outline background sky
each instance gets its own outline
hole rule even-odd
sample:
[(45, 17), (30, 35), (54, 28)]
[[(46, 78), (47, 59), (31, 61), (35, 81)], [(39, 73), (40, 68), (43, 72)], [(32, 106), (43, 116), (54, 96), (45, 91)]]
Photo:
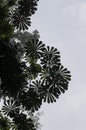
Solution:
[(44, 113), (41, 117), (40, 121), (42, 125), (42, 126), (41, 130), (86, 130), (86, 0), (40, 0), (37, 12), (36, 13), (32, 18), (32, 27), (30, 28), (30, 32), (36, 29), (39, 31), (40, 35), (40, 39), (47, 45), (51, 45), (55, 47), (60, 51), (62, 64), (70, 70), (72, 75), (72, 79), (69, 85), (69, 90), (65, 92), (67, 93), (61, 95), (57, 102), (49, 105), (44, 103), (40, 111), (43, 111)]

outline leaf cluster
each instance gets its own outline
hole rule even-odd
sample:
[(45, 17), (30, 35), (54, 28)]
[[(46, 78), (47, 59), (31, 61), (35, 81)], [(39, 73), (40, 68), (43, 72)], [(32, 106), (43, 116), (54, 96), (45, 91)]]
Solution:
[(32, 25), (31, 24), (31, 20), (30, 22), (31, 17), (35, 12), (37, 9), (36, 5), (37, 7), (37, 1), (39, 0), (18, 0), (16, 5), (15, 8), (12, 8), (9, 14), (10, 21), (13, 26), (17, 29), (22, 30), (28, 29), (28, 26)]
[(41, 106), (43, 102), (51, 103), (56, 102), (56, 99), (63, 93), (68, 89), (69, 82), (71, 79), (70, 71), (62, 65), (60, 58), (60, 53), (57, 48), (55, 48), (52, 46), (46, 46), (43, 42), (39, 40), (39, 36), (37, 31), (34, 31), (33, 34), (30, 33), (23, 30), (27, 30), (30, 25), (30, 19), (37, 9), (37, 4), (38, 0), (6, 0), (5, 2), (1, 0), (0, 7), (0, 61), (0, 99), (3, 100), (3, 105), (1, 109), (0, 116), (0, 129), (3, 130), (36, 130), (36, 127), (30, 115), (31, 112), (34, 116), (34, 114)]

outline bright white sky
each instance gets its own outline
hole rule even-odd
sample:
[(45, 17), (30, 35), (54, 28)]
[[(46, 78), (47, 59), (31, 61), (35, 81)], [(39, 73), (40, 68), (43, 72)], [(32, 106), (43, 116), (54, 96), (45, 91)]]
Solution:
[(62, 94), (56, 103), (50, 105), (44, 104), (42, 107), (41, 111), (45, 112), (44, 113), (41, 117), (42, 130), (86, 130), (86, 56), (86, 6), (86, 0), (40, 0), (37, 12), (36, 13), (32, 18), (32, 26), (30, 29), (30, 31), (37, 29), (40, 33), (41, 39), (45, 44), (54, 46), (58, 48), (58, 49), (61, 53), (61, 58), (62, 64), (70, 70), (72, 75), (72, 81), (70, 82), (69, 89), (65, 94)]

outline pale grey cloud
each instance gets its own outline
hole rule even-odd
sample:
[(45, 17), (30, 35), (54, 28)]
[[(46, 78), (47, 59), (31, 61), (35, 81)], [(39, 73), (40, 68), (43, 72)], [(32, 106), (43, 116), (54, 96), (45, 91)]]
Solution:
[[(84, 1), (78, 1), (77, 3), (77, 0), (75, 1), (70, 0), (70, 2), (66, 1), (61, 1), (56, 2), (56, 0), (53, 1), (48, 3), (48, 0), (47, 1), (47, 2), (44, 1), (40, 2), (38, 12), (37, 11), (35, 16), (34, 14), (32, 21), (33, 21), (32, 24), (33, 29), (37, 28), (41, 34), (41, 38), (48, 43), (49, 42), (51, 44), (55, 42), (57, 43), (58, 42), (60, 43), (65, 41), (66, 43), (64, 44), (73, 44), (78, 42), (80, 44), (85, 41), (86, 41), (85, 33), (86, 31), (85, 15), (85, 9), (86, 11), (85, 6), (83, 10), (83, 5), (85, 5), (86, 2)], [(61, 4), (64, 5), (64, 8), (62, 8)], [(83, 13), (84, 11), (84, 15)], [(46, 32), (45, 30), (46, 28)]]
[(80, 6), (80, 13), (79, 11), (80, 15), (80, 20), (82, 25), (86, 27), (86, 2), (83, 2)]
[(43, 105), (41, 110), (43, 110), (44, 114), (41, 118), (42, 126), (43, 124), (42, 130), (86, 130), (86, 121), (85, 123), (86, 117), (86, 67), (86, 62), (85, 58), (86, 54), (86, 0), (52, 0), (54, 1), (46, 0), (40, 0), (38, 11), (33, 17), (32, 20), (32, 26), (31, 30), (35, 29), (35, 28), (39, 30), (41, 36), (41, 40), (45, 41), (46, 44), (52, 45), (56, 47), (60, 50), (61, 54), (62, 63), (71, 70), (72, 76), (72, 80), (69, 86), (69, 90), (64, 94), (60, 97), (56, 104), (48, 105), (47, 104)]

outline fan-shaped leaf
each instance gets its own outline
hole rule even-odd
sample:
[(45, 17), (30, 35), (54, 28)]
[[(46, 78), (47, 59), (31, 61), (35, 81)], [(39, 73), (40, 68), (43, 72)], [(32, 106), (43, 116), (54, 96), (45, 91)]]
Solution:
[(8, 100), (7, 99), (5, 103), (4, 101), (4, 107), (3, 105), (2, 110), (5, 115), (9, 115), (12, 111), (14, 111), (20, 107), (21, 106), (17, 106), (15, 101), (14, 101), (11, 99)]
[(60, 65), (60, 54), (58, 50), (56, 48), (52, 47), (50, 48), (48, 45), (47, 47), (44, 51), (43, 49), (43, 57), (41, 59), (41, 64), (42, 64), (44, 68), (53, 68), (54, 66), (58, 66), (59, 63)]
[(26, 51), (26, 55), (29, 57), (34, 58), (32, 59), (37, 59), (41, 57), (42, 56), (42, 52), (45, 48), (45, 46), (42, 42), (37, 39), (37, 40), (28, 41), (26, 44), (26, 48), (25, 46)]

